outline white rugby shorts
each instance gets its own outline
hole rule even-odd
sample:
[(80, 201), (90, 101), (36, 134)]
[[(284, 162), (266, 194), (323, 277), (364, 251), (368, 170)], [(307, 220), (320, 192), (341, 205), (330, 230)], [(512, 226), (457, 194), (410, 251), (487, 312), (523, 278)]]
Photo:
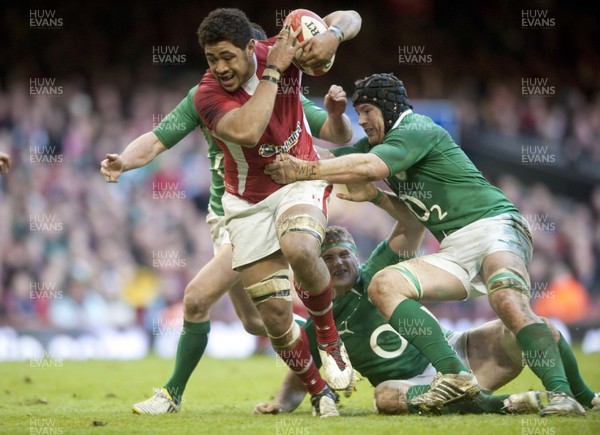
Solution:
[(467, 297), (473, 297), (487, 294), (487, 289), (480, 275), (483, 259), (488, 255), (496, 252), (505, 251), (511, 252), (519, 256), (524, 262), (527, 267), (530, 263), (533, 249), (531, 233), (528, 222), (520, 214), (512, 213), (505, 213), (497, 216), (478, 220), (453, 233), (442, 240), (438, 253), (426, 255), (418, 259), (448, 272), (460, 280), (467, 291)]
[(246, 201), (236, 196), (226, 192), (222, 198), (222, 202), (226, 218), (226, 225), (233, 248), (233, 269), (237, 268), (257, 261), (279, 250), (280, 246), (276, 230), (276, 223), (280, 216), (292, 207), (299, 205), (310, 205), (320, 209), (326, 217), (330, 190), (328, 182), (320, 180), (313, 181), (298, 181), (282, 187), (260, 202), (255, 204)]

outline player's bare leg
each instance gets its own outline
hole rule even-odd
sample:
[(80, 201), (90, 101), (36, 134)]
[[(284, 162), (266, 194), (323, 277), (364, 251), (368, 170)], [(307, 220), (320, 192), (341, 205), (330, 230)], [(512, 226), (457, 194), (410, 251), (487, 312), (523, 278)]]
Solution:
[(208, 335), (210, 330), (209, 315), (210, 309), (223, 294), (240, 280), (239, 274), (231, 269), (232, 251), (230, 244), (225, 244), (213, 258), (195, 276), (186, 287), (184, 295), (184, 324), (178, 345), (173, 373), (165, 385), (147, 400), (133, 405), (132, 410), (138, 414), (159, 414), (180, 412), (183, 393), (189, 379), (203, 355), (208, 341)]
[(288, 274), (288, 264), (282, 253), (279, 251), (261, 260), (240, 268), (242, 279), (245, 285), (245, 290), (256, 306), (273, 347), (279, 356), (297, 376), (301, 379), (311, 396), (311, 401), (316, 415), (323, 417), (339, 416), (336, 406), (337, 396), (329, 387), (320, 375), (319, 371), (310, 353), (309, 344), (305, 331), (293, 320), (291, 290), (291, 285)]
[(308, 205), (296, 205), (287, 210), (279, 217), (277, 222), (280, 245), (284, 256), (288, 261), (294, 273), (295, 284), (298, 295), (309, 312), (315, 326), (320, 354), (327, 380), (333, 389), (342, 390), (349, 386), (353, 378), (353, 370), (344, 345), (340, 339), (334, 322), (332, 308), (332, 291), (331, 278), (328, 270), (320, 255), (320, 247), (325, 232), (326, 218), (321, 210), (316, 207)]
[(232, 260), (232, 248), (231, 244), (225, 244), (219, 251), (194, 277), (186, 287), (183, 300), (184, 306), (184, 320), (191, 322), (204, 322), (209, 320), (210, 309), (217, 301), (220, 297), (237, 284), (242, 282), (238, 273), (231, 268)]
[(490, 391), (494, 391), (516, 378), (521, 372), (523, 368), (520, 348), (515, 337), (500, 320), (494, 320), (469, 330), (467, 341), (467, 349), (468, 361), (471, 369), (477, 377), (481, 389)]
[(257, 336), (265, 336), (267, 335), (263, 321), (256, 307), (246, 293), (241, 281), (230, 289), (228, 293), (235, 310), (237, 316), (242, 323), (245, 329), (249, 334)]
[(502, 321), (515, 335), (523, 353), (524, 360), (531, 369), (542, 382), (545, 388), (551, 393), (549, 405), (542, 410), (541, 415), (585, 415), (584, 409), (573, 397), (558, 347), (551, 331), (543, 320), (534, 314), (529, 305), (530, 281), (525, 265), (519, 256), (511, 252), (503, 251), (487, 255), (482, 264), (481, 276), (486, 285), (491, 306), (496, 312)]
[(413, 259), (389, 267), (377, 273), (368, 289), (369, 297), (394, 329), (418, 349), (432, 364), (438, 372), (429, 391), (411, 400), (412, 404), (419, 406), (422, 412), (440, 413), (444, 406), (457, 401), (474, 399), (479, 392), (477, 379), (465, 366), (447, 341), (441, 328), (435, 317), (418, 302), (419, 299), (438, 300), (458, 300), (466, 297), (466, 291), (462, 283), (453, 275), (426, 262), (418, 259)]
[[(446, 406), (442, 411), (451, 414), (480, 414), (484, 413), (511, 414), (536, 413), (543, 408), (542, 401), (547, 400), (547, 394), (543, 391), (528, 391), (528, 392), (509, 395), (490, 395), (482, 393), (472, 402), (464, 401)], [(391, 380), (380, 383), (375, 389), (374, 404), (376, 410), (382, 414), (397, 415), (420, 412), (418, 407), (412, 405), (412, 399), (420, 394), (430, 386), (422, 385), (416, 385), (409, 381), (397, 380)]]

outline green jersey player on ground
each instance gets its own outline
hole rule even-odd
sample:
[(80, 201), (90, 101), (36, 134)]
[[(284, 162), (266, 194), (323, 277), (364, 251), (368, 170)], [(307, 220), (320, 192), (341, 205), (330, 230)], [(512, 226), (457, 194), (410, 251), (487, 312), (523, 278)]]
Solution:
[[(184, 295), (184, 323), (177, 350), (174, 370), (168, 382), (148, 400), (134, 405), (134, 412), (142, 414), (161, 414), (179, 411), (184, 390), (191, 375), (201, 358), (207, 345), (210, 328), (209, 309), (224, 293), (228, 292), (237, 314), (247, 331), (254, 335), (265, 335), (264, 327), (255, 307), (244, 291), (238, 273), (231, 269), (232, 251), (227, 232), (225, 228), (221, 200), (224, 190), (222, 153), (202, 124), (194, 106), (193, 97), (198, 86), (194, 86), (173, 111), (169, 113), (155, 129), (142, 135), (130, 143), (121, 154), (108, 154), (101, 164), (101, 172), (108, 182), (116, 183), (121, 173), (144, 166), (163, 152), (173, 147), (197, 127), (201, 128), (207, 141), (212, 176), (210, 190), (209, 210), (207, 221), (211, 227), (215, 257), (200, 270), (186, 287)], [(325, 98), (325, 111), (302, 96), (304, 112), (313, 136), (333, 143), (346, 143), (352, 138), (352, 131), (349, 119), (343, 114), (346, 106), (346, 93), (338, 86), (332, 86)], [(267, 36), (258, 25), (254, 25), (256, 39), (263, 39)], [(354, 31), (350, 28), (345, 28), (350, 34)], [(334, 11), (332, 18), (340, 14)]]
[[(377, 272), (407, 259), (399, 257), (398, 252), (415, 252), (423, 233), (422, 228), (406, 209), (401, 228), (398, 224), (388, 239), (379, 244), (365, 263), (359, 265), (355, 243), (348, 231), (340, 227), (328, 227), (322, 249), (322, 255), (332, 276), (335, 296), (333, 303), (335, 322), (345, 343), (353, 366), (358, 371), (375, 387), (375, 406), (380, 413), (391, 414), (417, 413), (419, 408), (408, 404), (409, 400), (427, 390), (427, 384), (435, 377), (435, 371), (425, 356), (396, 332), (390, 326), (368, 299), (367, 290), (372, 278)], [(466, 366), (474, 372), (486, 394), (481, 394), (473, 403), (463, 402), (447, 406), (442, 411), (446, 413), (520, 413), (541, 411), (549, 399), (545, 392), (537, 391), (508, 395), (491, 396), (487, 394), (512, 381), (522, 370), (521, 352), (515, 337), (498, 319), (460, 333), (445, 331), (448, 341)], [(265, 402), (256, 406), (255, 413), (268, 413), (291, 412), (299, 406), (306, 393), (303, 385), (290, 371), (272, 403)], [(311, 343), (311, 352), (318, 365), (319, 358), (316, 346), (314, 326), (310, 320), (304, 326)], [(562, 335), (551, 323), (546, 321), (557, 341), (563, 340)], [(573, 390), (577, 397), (585, 397), (585, 391), (578, 391), (582, 384), (575, 383)]]
[[(360, 124), (367, 136), (352, 146), (331, 150), (336, 158), (309, 163), (286, 155), (265, 168), (276, 182), (285, 183), (307, 179), (323, 179), (333, 183), (361, 183), (383, 179), (440, 242), (440, 252), (400, 263), (382, 270), (375, 276), (368, 289), (369, 297), (394, 329), (424, 354), (438, 372), (429, 392), (414, 398), (411, 403), (419, 406), (422, 412), (439, 412), (443, 406), (456, 401), (474, 399), (479, 391), (477, 379), (457, 357), (433, 316), (424, 310), (418, 300), (462, 300), (470, 296), (487, 294), (491, 305), (507, 328), (516, 336), (527, 364), (541, 380), (546, 390), (551, 391), (550, 404), (542, 411), (542, 415), (580, 415), (586, 413), (574, 398), (569, 382), (570, 369), (563, 364), (565, 352), (571, 352), (564, 339), (557, 345), (549, 328), (529, 307), (530, 281), (527, 270), (531, 257), (532, 245), (528, 223), (500, 190), (489, 184), (447, 132), (427, 117), (412, 112), (403, 83), (391, 74), (375, 74), (358, 82), (352, 99)], [(373, 190), (371, 199), (378, 201), (382, 196), (382, 192)], [(595, 397), (589, 389), (583, 402), (588, 403)], [(349, 194), (346, 198), (353, 200), (370, 199)]]

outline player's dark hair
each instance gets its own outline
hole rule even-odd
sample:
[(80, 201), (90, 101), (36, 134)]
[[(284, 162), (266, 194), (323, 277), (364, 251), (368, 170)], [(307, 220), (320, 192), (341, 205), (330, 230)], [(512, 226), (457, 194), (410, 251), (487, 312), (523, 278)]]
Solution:
[(203, 20), (198, 29), (199, 44), (204, 49), (206, 45), (213, 45), (225, 41), (231, 42), (235, 46), (243, 50), (254, 36), (251, 24), (244, 12), (235, 8), (221, 8), (211, 11), (208, 16)]
[(267, 39), (267, 35), (263, 28), (258, 24), (253, 22), (250, 24), (252, 31), (252, 38), (258, 40), (263, 40)]
[(355, 89), (352, 97), (353, 105), (368, 103), (378, 107), (382, 112), (384, 119), (385, 134), (389, 131), (399, 117), (401, 113), (408, 109), (412, 109), (403, 82), (390, 73), (384, 73), (380, 74), (374, 74), (370, 76), (359, 80), (355, 82)]

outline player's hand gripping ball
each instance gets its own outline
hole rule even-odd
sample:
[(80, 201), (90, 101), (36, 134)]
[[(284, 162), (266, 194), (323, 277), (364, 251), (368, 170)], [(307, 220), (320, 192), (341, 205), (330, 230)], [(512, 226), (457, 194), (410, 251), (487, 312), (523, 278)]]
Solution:
[[(304, 9), (296, 9), (291, 12), (284, 21), (284, 25), (290, 25), (291, 31), (295, 31), (301, 27), (301, 31), (297, 37), (297, 41), (301, 43), (323, 33), (327, 32), (328, 26), (322, 18), (310, 10)], [(312, 76), (320, 76), (326, 74), (334, 64), (335, 54), (324, 67), (318, 69), (314, 69), (300, 63), (298, 59), (302, 55), (302, 50), (298, 50), (293, 62), (296, 67), (305, 73)]]

